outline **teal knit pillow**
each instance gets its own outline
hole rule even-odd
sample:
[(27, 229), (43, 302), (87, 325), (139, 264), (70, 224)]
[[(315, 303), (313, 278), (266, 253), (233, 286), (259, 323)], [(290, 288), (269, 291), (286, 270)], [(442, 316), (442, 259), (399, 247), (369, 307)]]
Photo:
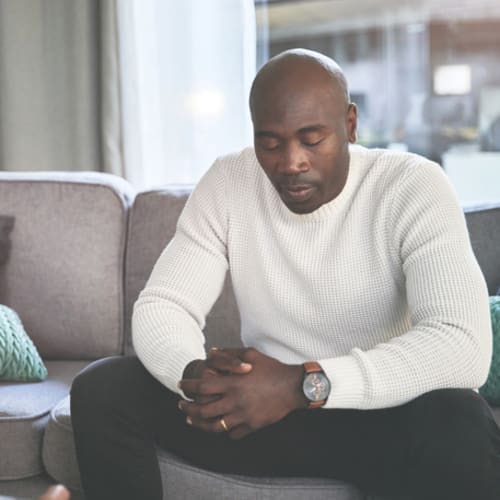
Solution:
[(47, 371), (39, 354), (35, 346), (25, 331), (20, 319), (16, 312), (4, 305), (0, 305), (0, 380), (21, 381), (43, 381), (47, 376)]
[(493, 406), (500, 406), (500, 296), (494, 296), (489, 298), (493, 337), (493, 356), (487, 381), (479, 390), (480, 394)]

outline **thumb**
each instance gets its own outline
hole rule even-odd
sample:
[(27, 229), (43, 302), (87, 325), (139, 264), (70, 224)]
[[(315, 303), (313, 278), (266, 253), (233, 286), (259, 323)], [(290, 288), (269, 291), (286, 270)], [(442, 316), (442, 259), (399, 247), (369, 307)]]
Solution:
[(224, 348), (220, 349), (216, 348), (211, 348), (207, 362), (208, 366), (220, 371), (226, 371), (232, 373), (246, 373), (252, 369), (251, 364), (243, 361), (240, 356), (244, 353), (242, 349), (230, 349)]

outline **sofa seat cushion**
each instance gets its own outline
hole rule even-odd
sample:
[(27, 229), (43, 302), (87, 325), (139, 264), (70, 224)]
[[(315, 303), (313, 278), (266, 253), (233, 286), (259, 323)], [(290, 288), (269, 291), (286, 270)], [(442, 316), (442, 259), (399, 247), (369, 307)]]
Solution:
[(163, 450), (159, 450), (158, 454), (163, 483), (163, 499), (190, 500), (200, 497), (202, 491), (204, 500), (261, 500), (302, 500), (306, 498), (310, 500), (364, 500), (365, 496), (356, 488), (343, 482), (334, 480), (310, 478), (268, 478), (219, 474), (197, 468), (174, 455)]
[(17, 479), (37, 475), (43, 470), (41, 456), (43, 431), (48, 421), (51, 409), (63, 398), (68, 394), (70, 385), (75, 375), (89, 363), (88, 361), (45, 361), (48, 375), (45, 381), (32, 383), (18, 382), (0, 382), (0, 440), (2, 451), (0, 455), (0, 480)]
[(45, 432), (43, 444), (42, 458), (45, 469), (50, 476), (59, 483), (64, 484), (73, 491), (81, 491), (81, 486), (73, 435), (70, 410), (70, 396), (66, 395), (52, 410)]

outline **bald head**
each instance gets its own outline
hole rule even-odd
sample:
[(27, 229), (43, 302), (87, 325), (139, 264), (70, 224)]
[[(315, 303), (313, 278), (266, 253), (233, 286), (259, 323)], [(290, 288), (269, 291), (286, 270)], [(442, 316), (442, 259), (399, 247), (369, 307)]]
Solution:
[(253, 117), (255, 107), (259, 100), (270, 94), (275, 95), (295, 89), (296, 92), (322, 91), (330, 94), (333, 99), (346, 108), (350, 103), (347, 81), (339, 65), (329, 57), (314, 51), (303, 49), (292, 49), (281, 53), (269, 60), (258, 72), (253, 82), (250, 94), (250, 109)]
[(257, 159), (284, 203), (291, 211), (302, 214), (311, 212), (335, 198), (342, 190), (347, 178), (349, 167), (349, 144), (356, 141), (357, 114), (355, 105), (350, 102), (345, 78), (339, 66), (331, 59), (318, 53), (296, 48), (272, 58), (258, 73), (251, 88), (250, 103), (254, 132), (254, 147)]

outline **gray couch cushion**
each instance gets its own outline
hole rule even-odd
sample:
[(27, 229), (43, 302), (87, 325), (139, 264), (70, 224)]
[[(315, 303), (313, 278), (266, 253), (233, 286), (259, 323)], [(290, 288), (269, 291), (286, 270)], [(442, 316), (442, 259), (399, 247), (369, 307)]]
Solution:
[(203, 500), (307, 500), (361, 500), (365, 498), (355, 487), (339, 481), (322, 479), (302, 478), (264, 478), (218, 474), (206, 471), (193, 466), (173, 455), (164, 451), (159, 451), (159, 460), (163, 483), (164, 499), (189, 500), (201, 498), (199, 493), (203, 492)]
[(43, 357), (51, 359), (90, 359), (123, 352), (123, 281), (125, 245), (128, 211), (133, 195), (131, 186), (122, 179), (107, 174), (87, 173), (20, 173), (0, 172), (0, 213), (16, 216), (15, 229), (11, 234), (12, 248), (9, 260), (0, 267), (0, 303), (10, 306), (21, 316), (25, 327)]
[(83, 361), (50, 361), (46, 363), (48, 371), (48, 377), (44, 382), (26, 383), (0, 382), (0, 440), (2, 452), (0, 454), (0, 480), (7, 479), (15, 479), (37, 475), (43, 470), (41, 456), (43, 431), (48, 420), (51, 409), (68, 393), (70, 384), (74, 377), (89, 362)]
[(500, 204), (482, 207), (470, 208), (465, 213), (472, 246), (476, 257), (486, 279), (490, 295), (495, 295), (500, 286)]
[(57, 404), (51, 411), (49, 421), (45, 431), (42, 455), (43, 463), (48, 474), (58, 482), (63, 484), (72, 490), (76, 491), (81, 490), (80, 474), (79, 474), (73, 435), (70, 411), (70, 396), (68, 395)]
[[(169, 189), (160, 189), (141, 193), (136, 197), (130, 214), (126, 264), (126, 318), (125, 323), (126, 339), (126, 354), (133, 353), (130, 328), (133, 305), (142, 289), (143, 289), (155, 263), (161, 253), (174, 234), (177, 220), (191, 190), (187, 188), (171, 188)], [(207, 339), (207, 347), (216, 346), (234, 347), (242, 345), (239, 337), (240, 327), (240, 320), (229, 276), (221, 294), (208, 316), (205, 331)]]
[(0, 214), (0, 265), (4, 264), (7, 260), (10, 254), (11, 243), (10, 238), (10, 233), (14, 226), (15, 221), (15, 217), (11, 216), (5, 215)]

